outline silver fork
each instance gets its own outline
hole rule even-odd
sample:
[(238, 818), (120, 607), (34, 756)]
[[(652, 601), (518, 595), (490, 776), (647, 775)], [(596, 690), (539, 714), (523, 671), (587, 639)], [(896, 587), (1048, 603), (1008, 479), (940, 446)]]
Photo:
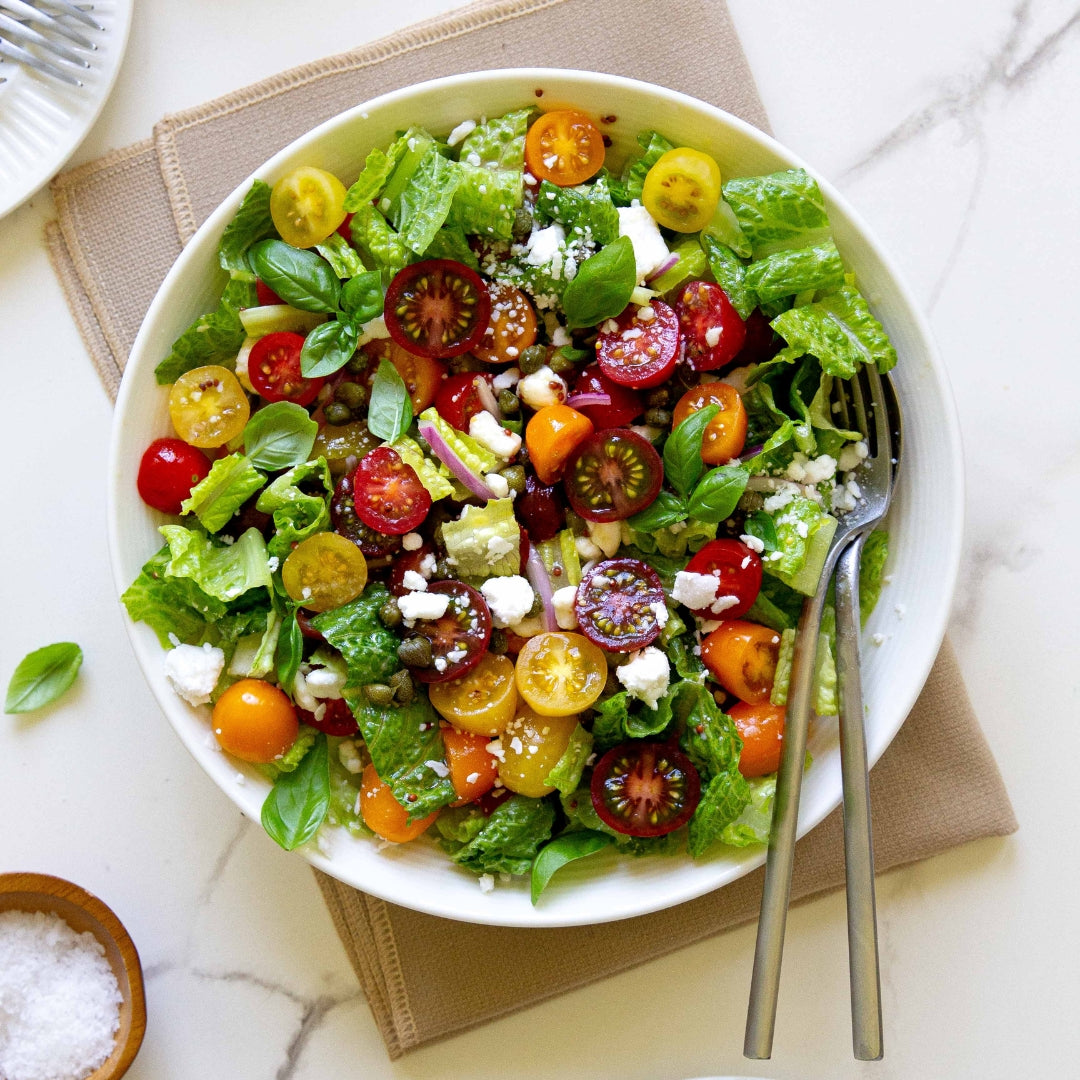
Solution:
[(838, 559), (855, 538), (863, 537), (886, 515), (892, 484), (892, 422), (886, 418), (886, 402), (881, 378), (874, 369), (864, 366), (851, 381), (852, 398), (857, 392), (865, 407), (850, 409), (847, 401), (848, 383), (835, 379), (833, 389), (842, 410), (854, 411), (870, 452), (860, 471), (861, 497), (855, 508), (843, 516), (831, 543), (816, 593), (804, 602), (797, 631), (788, 696), (782, 757), (778, 775), (744, 1040), (744, 1057), (767, 1060), (771, 1054), (798, 817), (818, 634), (825, 600)]
[(93, 41), (60, 20), (70, 15), (97, 29), (102, 29), (87, 12), (63, 0), (49, 0), (49, 7), (56, 10), (45, 10), (24, 0), (0, 0), (0, 57), (31, 68), (55, 80), (78, 87), (84, 85), (76, 72), (66, 65), (86, 70), (91, 63), (72, 46), (92, 51), (97, 48)]

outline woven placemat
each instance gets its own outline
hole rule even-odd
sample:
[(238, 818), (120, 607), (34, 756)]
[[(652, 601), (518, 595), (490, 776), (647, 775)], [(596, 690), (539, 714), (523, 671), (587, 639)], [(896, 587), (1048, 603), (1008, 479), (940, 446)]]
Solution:
[[(279, 147), (336, 113), (387, 90), (444, 74), (524, 64), (582, 68), (641, 78), (701, 97), (767, 130), (765, 115), (725, 5), (711, 0), (638, 0), (629, 19), (625, 0), (488, 0), (412, 27), (360, 49), (298, 68), (158, 123), (153, 138), (61, 175), (52, 185), (59, 218), (46, 229), (50, 255), (89, 353), (107, 392), (114, 400), (131, 344), (159, 283), (197, 227), (232, 189)], [(325, 875), (316, 875), (335, 924), (363, 987), (391, 1057), (747, 922), (757, 914), (761, 877), (759, 870), (716, 893), (663, 912), (599, 926), (552, 930), (522, 930), (472, 926), (423, 915), (365, 895)], [(980, 837), (1006, 835), (1017, 827), (1001, 778), (968, 702), (954, 656), (946, 644), (907, 723), (871, 775), (878, 869), (901, 866)], [(842, 825), (835, 813), (799, 843), (792, 896), (802, 901), (843, 884)], [(686, 27), (693, 27), (693, 48), (688, 50)]]

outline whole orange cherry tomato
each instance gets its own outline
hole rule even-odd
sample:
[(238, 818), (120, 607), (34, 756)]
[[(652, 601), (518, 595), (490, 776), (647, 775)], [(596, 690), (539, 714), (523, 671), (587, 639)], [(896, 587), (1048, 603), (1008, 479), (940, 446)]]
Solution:
[(361, 814), (366, 825), (381, 838), (397, 843), (403, 843), (414, 839), (430, 827), (439, 814), (438, 810), (409, 824), (407, 810), (396, 800), (390, 788), (379, 777), (373, 765), (368, 764), (363, 771), (359, 799)]
[(779, 655), (780, 635), (767, 627), (740, 620), (725, 621), (704, 639), (701, 648), (701, 657), (706, 667), (726, 691), (743, 701), (756, 704), (767, 700), (771, 692)]
[(284, 692), (274, 685), (259, 679), (242, 679), (226, 689), (215, 704), (212, 715), (213, 732), (222, 749), (246, 762), (268, 763), (286, 752), (297, 738), (299, 724), (295, 708)]
[(526, 136), (525, 161), (529, 172), (539, 180), (546, 180), (559, 186), (567, 187), (582, 183), (599, 171), (603, 164), (605, 155), (603, 136), (596, 124), (584, 113), (570, 108), (544, 113), (531, 125)]
[(565, 463), (581, 443), (593, 432), (593, 423), (588, 417), (569, 406), (562, 404), (553, 404), (541, 408), (529, 421), (526, 428), (525, 437), (530, 459), (541, 482), (550, 485), (555, 483), (561, 475)]
[(717, 381), (696, 386), (685, 393), (678, 402), (673, 413), (673, 428), (677, 426), (691, 414), (710, 405), (716, 405), (720, 410), (705, 428), (702, 440), (702, 460), (708, 464), (721, 464), (739, 456), (745, 445), (748, 425), (747, 414), (741, 396), (736, 388), (725, 382)]
[(498, 774), (498, 759), (486, 750), (491, 740), (486, 736), (478, 735), (451, 727), (444, 727), (442, 733), (447, 764), (450, 770), (449, 777), (459, 798), (453, 806), (461, 806), (474, 801), (493, 787)]
[(743, 742), (738, 767), (743, 776), (748, 778), (766, 775), (775, 772), (779, 768), (782, 751), (786, 709), (782, 706), (775, 706), (766, 702), (754, 704), (740, 702), (727, 710)]

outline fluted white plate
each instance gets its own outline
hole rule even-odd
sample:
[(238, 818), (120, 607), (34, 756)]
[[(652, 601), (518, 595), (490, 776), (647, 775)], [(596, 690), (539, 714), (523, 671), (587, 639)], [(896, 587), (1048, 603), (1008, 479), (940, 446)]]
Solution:
[[(753, 175), (799, 166), (808, 168), (821, 182), (838, 247), (899, 351), (894, 379), (904, 412), (904, 463), (890, 518), (890, 580), (865, 632), (863, 669), (868, 755), (875, 762), (899, 729), (923, 685), (943, 639), (959, 562), (963, 511), (963, 476), (958, 422), (946, 374), (919, 307), (882, 248), (840, 194), (808, 164), (751, 125), (691, 97), (634, 80), (569, 70), (517, 69), (453, 76), (392, 92), (331, 119), (285, 148), (254, 174), (271, 183), (300, 164), (319, 166), (352, 182), (372, 146), (384, 146), (413, 123), (444, 135), (465, 117), (495, 116), (536, 101), (535, 90), (542, 89), (544, 106), (574, 105), (596, 115), (617, 117), (604, 128), (613, 140), (608, 162), (617, 170), (635, 150), (637, 133), (654, 127), (676, 143), (700, 148), (716, 157), (724, 176)], [(698, 862), (684, 856), (631, 859), (608, 849), (562, 870), (533, 908), (527, 882), (516, 878), (483, 895), (473, 875), (455, 866), (427, 840), (383, 847), (338, 831), (322, 849), (309, 844), (302, 854), (317, 868), (385, 900), (440, 916), (485, 924), (528, 926), (579, 925), (631, 917), (671, 906), (727, 884), (764, 862), (762, 847), (740, 851), (717, 844)], [(117, 586), (123, 591), (162, 542), (156, 528), (167, 519), (142, 503), (135, 488), (139, 458), (151, 441), (170, 432), (166, 388), (155, 385), (153, 369), (192, 320), (215, 305), (223, 283), (215, 253), (220, 237), (252, 182), (249, 177), (215, 211), (186, 246), (152, 303), (128, 361), (115, 412), (109, 482), (109, 540)], [(134, 649), (152, 689), (184, 744), (221, 789), (255, 821), (269, 786), (257, 771), (219, 752), (209, 727), (209, 707), (191, 708), (171, 690), (164, 676), (162, 650), (148, 625), (128, 623)], [(804, 781), (799, 820), (800, 836), (819, 822), (841, 801), (841, 780), (836, 721), (818, 724), (809, 743), (813, 761)]]
[(126, 45), (133, 9), (133, 0), (94, 0), (92, 16), (103, 28), (101, 32), (67, 18), (64, 22), (94, 43), (94, 51), (71, 45), (85, 56), (91, 67), (85, 69), (57, 62), (83, 81), (82, 87), (69, 86), (9, 60), (0, 59), (0, 99), (0, 218), (23, 203), (50, 179), (72, 155), (97, 119), (115, 82)]

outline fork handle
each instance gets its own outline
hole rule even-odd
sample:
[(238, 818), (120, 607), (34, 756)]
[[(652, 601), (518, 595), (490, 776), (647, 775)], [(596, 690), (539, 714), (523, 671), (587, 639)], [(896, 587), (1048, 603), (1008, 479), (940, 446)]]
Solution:
[(867, 761), (859, 657), (859, 566), (865, 534), (861, 534), (840, 555), (836, 576), (837, 652), (845, 862), (853, 1049), (856, 1060), (877, 1060), (883, 1057), (883, 1043), (872, 836)]
[(831, 577), (832, 565), (830, 561), (824, 569), (817, 592), (804, 602), (796, 635), (783, 738), (783, 748), (777, 782), (757, 936), (743, 1051), (745, 1057), (759, 1060), (771, 1057), (787, 911), (789, 902), (801, 787), (806, 751), (809, 716), (818, 637), (825, 597)]

